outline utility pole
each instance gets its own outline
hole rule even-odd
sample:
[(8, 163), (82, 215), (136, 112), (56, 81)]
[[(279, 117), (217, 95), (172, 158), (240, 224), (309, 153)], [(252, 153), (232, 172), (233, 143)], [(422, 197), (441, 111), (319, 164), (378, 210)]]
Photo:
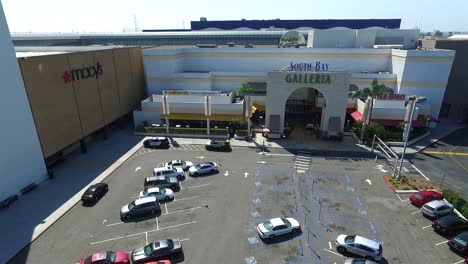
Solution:
[(408, 103), (409, 113), (409, 118), (407, 114), (405, 117), (406, 121), (405, 128), (404, 145), (403, 152), (401, 156), (400, 162), (397, 175), (396, 180), (400, 180), (401, 176), (401, 172), (405, 155), (408, 142), (409, 135), (411, 130), (412, 122), (417, 100), (416, 96), (410, 96), (409, 99)]

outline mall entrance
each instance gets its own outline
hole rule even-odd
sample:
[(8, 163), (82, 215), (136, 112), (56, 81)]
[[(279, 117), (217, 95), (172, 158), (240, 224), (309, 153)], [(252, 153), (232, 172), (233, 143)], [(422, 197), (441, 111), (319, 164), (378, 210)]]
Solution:
[(322, 108), (325, 104), (325, 100), (322, 94), (314, 88), (303, 87), (296, 90), (290, 95), (286, 102), (285, 109), (285, 115), (284, 134), (286, 137), (301, 138), (305, 137), (312, 139), (319, 133), (322, 119)]

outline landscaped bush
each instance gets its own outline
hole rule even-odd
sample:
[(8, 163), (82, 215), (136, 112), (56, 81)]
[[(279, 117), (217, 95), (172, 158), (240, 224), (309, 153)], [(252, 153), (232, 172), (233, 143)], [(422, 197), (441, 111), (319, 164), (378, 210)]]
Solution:
[(236, 135), (242, 137), (247, 137), (248, 135), (248, 130), (236, 130)]
[(455, 206), (455, 208), (467, 218), (468, 218), (468, 202), (459, 196), (459, 194), (452, 190), (448, 189), (442, 191), (445, 199), (449, 202)]
[[(180, 128), (170, 127), (169, 129), (169, 133), (172, 134), (187, 134), (206, 135), (207, 133), (207, 129), (205, 128)], [(166, 127), (150, 127), (138, 126), (136, 129), (137, 132), (156, 133), (164, 134), (168, 132), (167, 131)], [(213, 135), (227, 135), (227, 129), (219, 128), (215, 129), (210, 129), (210, 134)]]

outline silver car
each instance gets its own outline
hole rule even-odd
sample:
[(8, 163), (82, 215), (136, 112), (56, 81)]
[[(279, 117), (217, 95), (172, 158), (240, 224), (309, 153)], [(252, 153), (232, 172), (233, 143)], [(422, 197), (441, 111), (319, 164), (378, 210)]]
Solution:
[(189, 169), (190, 167), (194, 165), (191, 161), (177, 160), (173, 160), (164, 164), (165, 167), (179, 168), (185, 171)]
[(189, 175), (192, 176), (196, 176), (209, 173), (215, 173), (219, 172), (217, 163), (212, 162), (205, 162), (197, 165), (193, 166), (189, 168)]
[(338, 252), (342, 254), (349, 252), (363, 257), (370, 260), (376, 261), (380, 261), (382, 258), (382, 242), (377, 240), (373, 240), (359, 236), (355, 235), (346, 235), (342, 234), (337, 237), (335, 244)]
[(156, 197), (146, 197), (144, 198), (138, 199), (134, 201), (129, 204), (122, 206), (120, 210), (120, 215), (121, 219), (129, 220), (130, 219), (135, 216), (146, 214), (151, 213), (149, 214), (154, 214), (162, 212), (158, 202), (157, 201)]
[(163, 167), (157, 167), (159, 168), (154, 168), (153, 172), (153, 176), (163, 176), (174, 177), (179, 181), (185, 178), (185, 174), (183, 170), (181, 168)]
[(378, 263), (373, 261), (360, 258), (348, 258), (342, 263), (345, 264), (378, 264)]
[(171, 189), (167, 188), (164, 188), (154, 187), (152, 188), (148, 188), (147, 190), (143, 191), (140, 192), (139, 197), (140, 198), (148, 197), (153, 196), (159, 201), (166, 201), (174, 199), (175, 196), (173, 191)]
[(425, 204), (421, 207), (421, 211), (423, 214), (433, 218), (437, 218), (439, 217), (453, 212), (454, 208), (454, 206), (448, 202), (443, 200), (434, 200), (436, 201), (432, 201)]

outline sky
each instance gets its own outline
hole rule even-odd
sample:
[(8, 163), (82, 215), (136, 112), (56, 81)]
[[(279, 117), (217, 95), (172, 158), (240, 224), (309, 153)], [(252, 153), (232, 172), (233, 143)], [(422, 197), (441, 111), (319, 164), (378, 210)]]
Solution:
[(261, 0), (157, 0), (1, 0), (8, 23), (10, 32), (121, 32), (125, 29), (131, 29), (135, 28), (134, 18), (136, 17), (137, 27), (141, 29), (171, 29), (190, 28), (190, 21), (198, 21), (202, 16), (210, 20), (271, 19), (343, 19), (402, 18), (401, 28), (419, 28), (423, 31), (468, 31), (468, 0), (357, 0), (299, 0), (295, 1)]

